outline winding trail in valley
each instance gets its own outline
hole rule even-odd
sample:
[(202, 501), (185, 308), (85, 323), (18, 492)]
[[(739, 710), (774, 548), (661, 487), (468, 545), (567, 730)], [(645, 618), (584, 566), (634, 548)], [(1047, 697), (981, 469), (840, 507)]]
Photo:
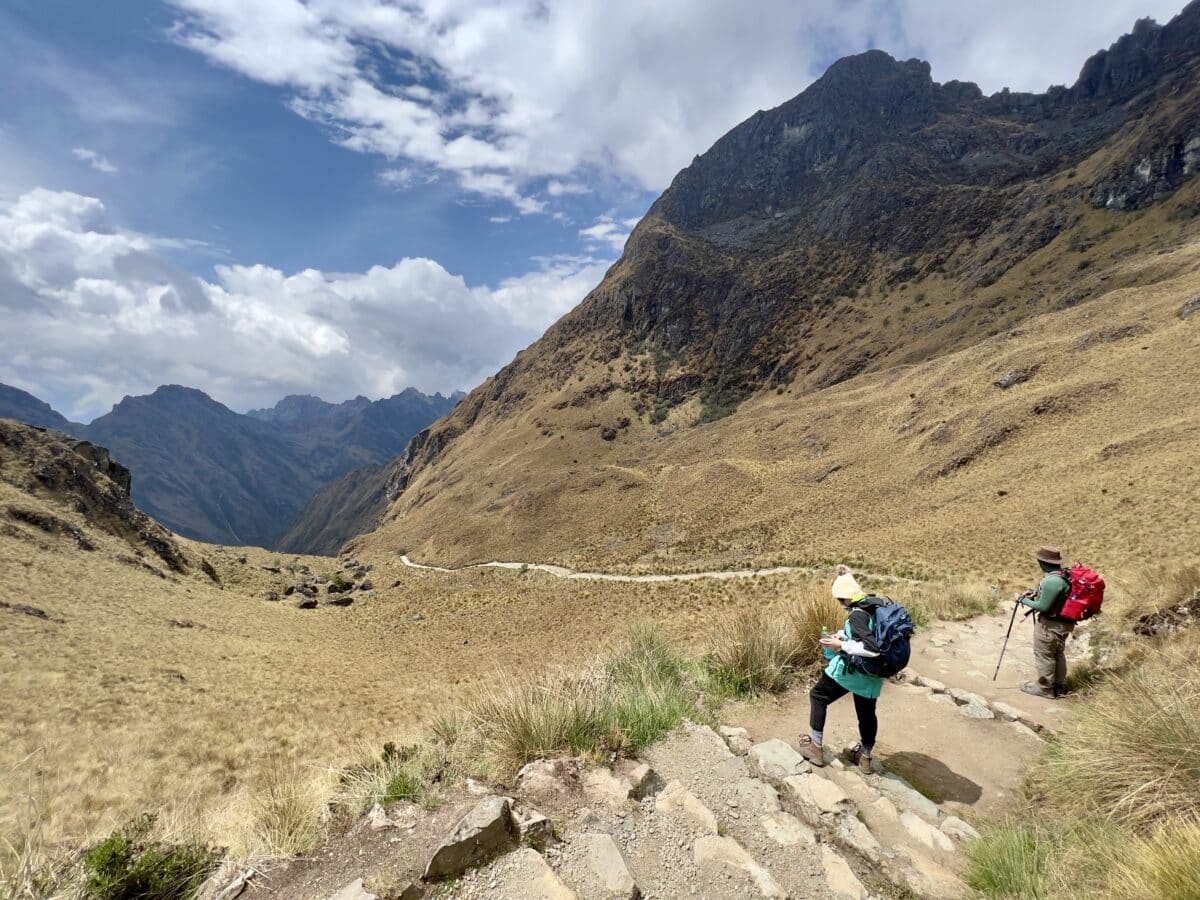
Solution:
[[(649, 574), (637, 575), (579, 571), (553, 564), (494, 561), (452, 568), (416, 563), (406, 555), (401, 555), (401, 562), (407, 567), (419, 570), (447, 573), (460, 572), (478, 568), (497, 568), (522, 571), (539, 571), (561, 578), (577, 580), (623, 582), (679, 582), (709, 579), (726, 580), (791, 574), (814, 575), (822, 574), (820, 570), (808, 567), (782, 566), (767, 568), (709, 571), (668, 574)], [(918, 584), (917, 580), (888, 575), (875, 575), (864, 571), (856, 574), (892, 582)]]

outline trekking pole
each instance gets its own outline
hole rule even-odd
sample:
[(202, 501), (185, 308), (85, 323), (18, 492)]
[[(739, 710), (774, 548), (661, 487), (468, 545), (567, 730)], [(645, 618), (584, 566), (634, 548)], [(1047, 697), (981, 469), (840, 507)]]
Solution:
[(1016, 613), (1020, 606), (1020, 598), (1015, 600), (1013, 612), (1003, 645), (1002, 649), (993, 678), (993, 681), (997, 680), (1003, 657), (1007, 647), (1015, 621)]

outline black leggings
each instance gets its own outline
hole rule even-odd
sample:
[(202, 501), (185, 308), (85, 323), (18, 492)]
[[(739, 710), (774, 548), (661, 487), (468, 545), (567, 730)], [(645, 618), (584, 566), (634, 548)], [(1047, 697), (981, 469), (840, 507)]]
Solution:
[[(828, 705), (850, 692), (823, 672), (820, 678), (810, 693), (810, 726), (814, 732), (824, 732)], [(860, 740), (864, 747), (873, 748), (877, 737), (878, 727), (875, 698), (865, 698), (855, 694), (853, 698), (859, 727)]]

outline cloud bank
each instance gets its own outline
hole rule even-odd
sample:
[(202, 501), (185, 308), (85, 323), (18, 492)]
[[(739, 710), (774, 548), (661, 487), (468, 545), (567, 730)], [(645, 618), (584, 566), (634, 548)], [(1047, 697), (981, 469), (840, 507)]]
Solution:
[(838, 56), (878, 46), (900, 57), (919, 56), (933, 61), (935, 78), (978, 81), (984, 89), (1043, 90), (1052, 83), (1072, 82), (1085, 58), (1129, 29), (1138, 15), (1171, 16), (1182, 3), (1157, 0), (1087, 0), (931, 3), (924, 0), (765, 0), (750, 5), (718, 0), (557, 0), (553, 4), (533, 0), (169, 0), (180, 14), (172, 33), (177, 42), (246, 77), (282, 88), (293, 111), (320, 124), (344, 147), (403, 162), (388, 179), (404, 183), (422, 169), (451, 176), (467, 192), (508, 201), (522, 214), (543, 212), (552, 198), (610, 179), (647, 192), (661, 190), (691, 158), (752, 113), (793, 97)]
[(609, 261), (588, 256), (545, 260), (530, 273), (505, 280), (495, 287), (471, 286), (430, 259), (410, 258), (359, 273), (330, 273), (309, 269), (289, 274), (264, 265), (218, 265), (211, 282), (181, 271), (169, 262), (169, 251), (181, 243), (120, 229), (97, 198), (38, 188), (0, 207), (0, 313), (6, 326), (0, 334), (0, 380), (55, 400), (74, 398), (61, 411), (84, 419), (104, 411), (126, 393), (145, 393), (166, 382), (198, 387), (236, 408), (271, 405), (286, 393), (314, 393), (335, 401), (361, 392), (384, 397), (411, 385), (429, 391), (472, 387), (510, 360), (599, 281)]

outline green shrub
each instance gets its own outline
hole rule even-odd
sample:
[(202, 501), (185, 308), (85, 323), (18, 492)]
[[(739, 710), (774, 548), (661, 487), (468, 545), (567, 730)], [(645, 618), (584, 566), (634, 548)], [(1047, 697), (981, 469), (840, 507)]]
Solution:
[(95, 900), (174, 900), (193, 897), (209, 874), (215, 869), (219, 856), (215, 850), (196, 844), (166, 844), (150, 838), (156, 817), (145, 815), (91, 847), (84, 856), (86, 896)]

